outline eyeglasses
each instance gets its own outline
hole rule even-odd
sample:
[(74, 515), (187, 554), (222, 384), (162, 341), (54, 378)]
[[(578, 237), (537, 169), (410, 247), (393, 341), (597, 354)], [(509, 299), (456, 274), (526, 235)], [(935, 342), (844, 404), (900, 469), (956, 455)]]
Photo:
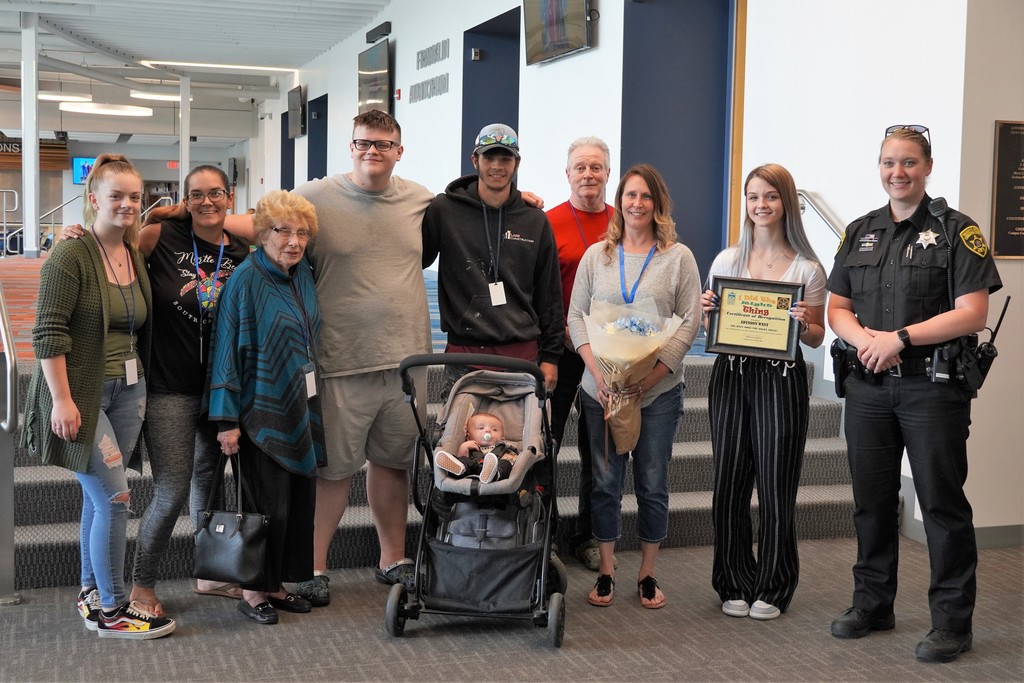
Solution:
[(224, 199), (228, 194), (226, 190), (218, 188), (215, 188), (205, 193), (198, 191), (190, 191), (187, 196), (188, 202), (196, 204), (202, 204), (207, 197), (213, 202), (215, 202)]
[(898, 130), (904, 129), (919, 133), (927, 139), (929, 144), (931, 144), (929, 128), (919, 124), (897, 124), (888, 127), (885, 131), (885, 136), (888, 137)]
[(360, 151), (365, 151), (369, 150), (371, 146), (375, 147), (377, 151), (390, 151), (398, 143), (390, 140), (377, 140), (355, 139), (351, 141), (355, 148)]
[(497, 144), (516, 149), (518, 148), (518, 141), (515, 135), (504, 133), (488, 133), (480, 136), (477, 140), (477, 147)]
[(272, 227), (271, 230), (287, 239), (291, 239), (291, 237), (295, 236), (301, 241), (307, 240), (311, 237), (311, 233), (308, 230), (302, 229), (297, 230), (289, 227)]

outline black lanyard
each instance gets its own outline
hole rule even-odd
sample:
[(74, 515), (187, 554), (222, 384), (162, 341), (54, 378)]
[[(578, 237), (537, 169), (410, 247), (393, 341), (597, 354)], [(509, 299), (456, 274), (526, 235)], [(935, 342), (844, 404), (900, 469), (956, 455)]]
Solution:
[[(126, 313), (129, 323), (129, 351), (134, 353), (135, 349), (135, 339), (134, 335), (135, 323), (134, 314), (135, 304), (134, 287), (131, 286), (131, 279), (129, 279), (129, 292), (131, 296), (131, 306), (129, 307), (128, 301), (120, 284), (117, 274), (112, 265), (104, 246), (95, 233), (94, 226), (90, 226), (91, 231), (98, 244), (106, 262), (113, 276), (125, 307)], [(133, 265), (131, 255), (126, 244), (122, 242), (125, 252), (130, 278), (133, 272)]]

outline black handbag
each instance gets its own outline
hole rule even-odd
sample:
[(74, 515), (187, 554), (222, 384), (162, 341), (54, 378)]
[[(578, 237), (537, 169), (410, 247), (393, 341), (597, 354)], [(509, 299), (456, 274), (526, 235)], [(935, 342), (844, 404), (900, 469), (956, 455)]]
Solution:
[(262, 514), (242, 511), (243, 480), (240, 474), (240, 457), (235, 460), (234, 465), (237, 486), (236, 497), (237, 511), (219, 511), (211, 509), (217, 492), (223, 488), (225, 463), (230, 456), (222, 455), (206, 509), (201, 514), (199, 526), (195, 533), (194, 566), (194, 576), (204, 579), (244, 585), (257, 584), (263, 582), (269, 519)]

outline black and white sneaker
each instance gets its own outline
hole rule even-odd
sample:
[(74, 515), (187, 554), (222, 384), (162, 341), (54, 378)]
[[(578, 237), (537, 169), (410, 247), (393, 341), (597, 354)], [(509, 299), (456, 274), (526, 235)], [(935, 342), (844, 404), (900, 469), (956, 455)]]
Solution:
[(175, 622), (169, 618), (158, 617), (145, 609), (138, 601), (131, 601), (118, 608), (111, 616), (102, 611), (98, 611), (98, 636), (104, 638), (138, 639), (142, 640), (159, 638), (171, 634), (175, 628)]
[(84, 621), (86, 626), (89, 630), (96, 631), (98, 618), (101, 608), (101, 601), (99, 593), (96, 588), (92, 588), (81, 591), (77, 598), (77, 609)]

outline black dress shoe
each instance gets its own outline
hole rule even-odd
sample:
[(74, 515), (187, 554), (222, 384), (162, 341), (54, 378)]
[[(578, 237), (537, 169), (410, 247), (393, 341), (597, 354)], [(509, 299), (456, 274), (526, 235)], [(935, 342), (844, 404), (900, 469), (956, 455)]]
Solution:
[(269, 602), (263, 601), (253, 608), (243, 597), (238, 604), (238, 610), (247, 617), (260, 624), (264, 624), (269, 625), (278, 623), (279, 616), (276, 610)]
[(876, 616), (854, 607), (847, 609), (831, 623), (831, 632), (834, 637), (841, 639), (854, 639), (864, 637), (872, 631), (881, 631), (894, 629), (895, 625), (894, 613), (890, 613)]
[(972, 632), (957, 632), (939, 629), (931, 629), (922, 641), (916, 646), (916, 657), (919, 661), (931, 663), (946, 663), (954, 661), (962, 653), (968, 651), (972, 648), (973, 641)]
[(274, 607), (281, 610), (293, 613), (309, 613), (312, 609), (312, 602), (294, 593), (287, 593), (284, 598), (279, 598), (272, 596), (268, 596), (269, 603)]

